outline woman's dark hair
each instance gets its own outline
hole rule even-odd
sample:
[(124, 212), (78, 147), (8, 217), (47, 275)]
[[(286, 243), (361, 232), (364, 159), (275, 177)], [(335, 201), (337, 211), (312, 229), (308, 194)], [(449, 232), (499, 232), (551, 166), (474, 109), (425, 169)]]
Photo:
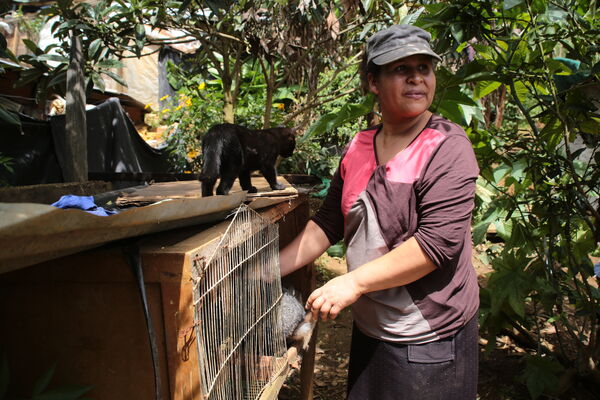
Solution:
[(375, 64), (372, 62), (368, 62), (368, 56), (365, 48), (361, 62), (360, 66), (361, 88), (363, 94), (367, 94), (370, 92), (369, 89), (368, 74), (371, 73), (374, 77), (378, 77), (381, 70), (380, 66)]

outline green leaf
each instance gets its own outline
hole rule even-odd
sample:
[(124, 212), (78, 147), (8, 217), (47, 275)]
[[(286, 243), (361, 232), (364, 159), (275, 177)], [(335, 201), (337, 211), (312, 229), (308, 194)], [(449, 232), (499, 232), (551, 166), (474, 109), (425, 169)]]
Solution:
[(22, 41), (26, 46), (34, 55), (38, 56), (44, 54), (42, 50), (32, 41), (28, 39), (23, 39)]
[(540, 138), (546, 143), (546, 147), (549, 151), (553, 152), (561, 142), (563, 138), (563, 127), (561, 122), (557, 117), (553, 117), (550, 121), (546, 123), (544, 127), (540, 132)]
[(52, 61), (62, 63), (68, 63), (69, 59), (66, 57), (56, 54), (43, 54), (39, 56), (38, 55), (37, 59), (43, 61)]
[(11, 125), (18, 126), (19, 128), (21, 127), (21, 123), (19, 117), (15, 114), (6, 110), (2, 107), (0, 105), (0, 121), (2, 121), (6, 122)]
[(142, 42), (143, 43), (144, 42), (146, 37), (145, 26), (142, 24), (137, 24), (135, 28), (135, 35), (136, 41)]
[(559, 383), (559, 375), (564, 369), (558, 362), (548, 357), (536, 356), (526, 356), (526, 366), (523, 376), (532, 399), (536, 399), (545, 393), (552, 394), (558, 389)]
[(501, 164), (493, 170), (493, 175), (494, 183), (499, 185), (503, 178), (507, 176), (510, 172), (512, 168), (508, 165), (504, 164)]
[(365, 12), (370, 13), (372, 6), (373, 8), (374, 0), (361, 0), (361, 2), (365, 11)]
[(463, 42), (463, 38), (464, 34), (462, 27), (462, 25), (458, 23), (455, 23), (450, 25), (450, 31), (454, 39), (457, 43), (459, 43)]
[(471, 106), (479, 106), (472, 98), (472, 97), (466, 94), (461, 91), (460, 87), (452, 87), (444, 90), (440, 95), (443, 96), (443, 101), (448, 101), (459, 104), (463, 104)]
[(415, 24), (415, 23), (423, 13), (425, 11), (425, 7), (421, 7), (415, 12), (407, 15), (403, 17), (399, 23), (400, 24), (404, 24), (411, 25)]
[(56, 367), (56, 363), (48, 370), (35, 382), (32, 394), (32, 397), (35, 398), (39, 395), (46, 389), (50, 382), (54, 374)]
[(490, 222), (485, 222), (485, 221), (477, 224), (473, 227), (472, 232), (473, 241), (475, 245), (483, 243), (485, 239), (487, 232), (488, 229), (490, 225)]
[(293, 91), (288, 87), (281, 87), (283, 88), (278, 88), (273, 97), (273, 100), (277, 101), (278, 100), (286, 100), (297, 101)]
[(501, 86), (502, 84), (501, 82), (493, 81), (480, 81), (476, 83), (474, 93), (474, 97), (476, 100), (481, 98), (491, 93)]
[(51, 80), (49, 81), (48, 86), (49, 87), (57, 86), (61, 85), (66, 82), (67, 76), (67, 72), (65, 71), (55, 71), (55, 73)]
[(326, 114), (316, 121), (299, 140), (300, 142), (304, 142), (314, 135), (318, 135), (325, 132), (330, 131), (345, 123), (356, 119), (372, 111), (374, 104), (374, 96), (370, 95), (364, 97), (362, 102), (357, 104), (346, 104), (341, 107), (339, 111)]
[(512, 220), (498, 220), (494, 222), (495, 229), (496, 228), (497, 235), (506, 241), (509, 240), (509, 239), (512, 234)]
[(114, 80), (121, 85), (127, 87), (127, 82), (120, 76), (113, 72), (108, 70), (105, 70), (101, 72)]
[(518, 98), (521, 103), (525, 103), (527, 100), (529, 93), (529, 91), (525, 83), (521, 81), (515, 81), (514, 84), (515, 91), (512, 94)]
[(561, 9), (551, 4), (546, 11), (539, 16), (539, 21), (550, 24), (568, 24), (568, 19), (569, 15), (567, 11)]
[(521, 4), (524, 3), (524, 0), (505, 0), (504, 3), (504, 10), (508, 10)]
[(524, 179), (526, 170), (528, 166), (526, 159), (522, 158), (521, 158), (513, 162), (511, 168), (511, 176), (515, 179), (520, 182)]
[(100, 46), (103, 42), (100, 38), (93, 40), (88, 49), (88, 58), (91, 60), (95, 59), (96, 54), (99, 50)]
[(69, 20), (61, 24), (55, 29), (53, 29), (53, 32), (58, 32), (66, 30), (69, 30), (74, 27), (78, 24), (78, 20), (76, 19), (71, 19), (73, 20)]
[(563, 59), (548, 59), (544, 61), (549, 68), (549, 72), (552, 74), (571, 75), (573, 71)]
[(97, 73), (96, 74), (95, 72), (91, 74), (91, 77), (95, 87), (102, 92), (106, 91), (105, 90), (105, 85), (104, 81), (101, 76)]
[(585, 133), (592, 134), (600, 134), (600, 118), (594, 117), (589, 117), (589, 119), (587, 119), (581, 122), (579, 126), (580, 130)]
[(523, 270), (530, 260), (521, 256), (517, 256), (513, 253), (505, 253), (503, 257), (494, 259), (493, 264), (495, 271), (491, 274), (488, 282), (488, 286), (490, 290), (492, 307), (491, 310), (492, 314), (496, 315), (507, 306), (517, 315), (522, 318), (525, 314), (525, 298), (529, 295), (532, 278)]
[(114, 59), (110, 59), (108, 60), (104, 60), (97, 63), (96, 65), (98, 68), (109, 69), (115, 68), (119, 68), (123, 67), (123, 63), (119, 61)]
[(458, 124), (462, 125), (466, 125), (466, 117), (462, 109), (459, 104), (454, 101), (445, 98), (440, 102), (439, 102), (433, 112), (441, 114), (444, 117)]

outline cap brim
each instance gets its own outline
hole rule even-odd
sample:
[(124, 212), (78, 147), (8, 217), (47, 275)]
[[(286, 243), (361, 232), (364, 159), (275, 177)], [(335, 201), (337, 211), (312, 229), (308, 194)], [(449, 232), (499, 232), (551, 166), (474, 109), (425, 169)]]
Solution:
[(372, 62), (377, 65), (384, 65), (403, 58), (419, 54), (428, 55), (440, 61), (441, 61), (441, 57), (431, 50), (424, 49), (418, 48), (402, 48), (382, 54), (373, 58), (371, 61)]

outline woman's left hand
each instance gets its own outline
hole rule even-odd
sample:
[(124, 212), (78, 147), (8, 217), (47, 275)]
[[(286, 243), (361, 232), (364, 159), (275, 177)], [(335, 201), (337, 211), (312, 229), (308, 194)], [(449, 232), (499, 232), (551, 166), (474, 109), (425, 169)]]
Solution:
[(306, 305), (306, 309), (311, 311), (314, 320), (317, 320), (320, 316), (323, 321), (336, 318), (342, 309), (352, 304), (359, 298), (362, 293), (352, 274), (348, 273), (331, 280), (321, 287), (312, 292), (307, 301)]

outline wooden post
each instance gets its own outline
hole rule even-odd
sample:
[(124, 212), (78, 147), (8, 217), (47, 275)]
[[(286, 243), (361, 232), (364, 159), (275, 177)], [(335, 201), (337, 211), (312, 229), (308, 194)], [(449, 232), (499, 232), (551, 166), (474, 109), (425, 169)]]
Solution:
[(66, 123), (65, 129), (66, 139), (65, 158), (63, 168), (63, 177), (65, 182), (82, 182), (87, 181), (88, 172), (87, 151), (87, 140), (85, 80), (84, 76), (83, 67), (85, 61), (80, 37), (73, 33), (71, 40), (71, 50), (69, 67), (67, 73), (67, 84), (65, 117)]
[(303, 356), (300, 371), (301, 392), (300, 397), (301, 400), (313, 400), (313, 385), (315, 362), (317, 338), (318, 334), (318, 322), (314, 328), (308, 347)]

